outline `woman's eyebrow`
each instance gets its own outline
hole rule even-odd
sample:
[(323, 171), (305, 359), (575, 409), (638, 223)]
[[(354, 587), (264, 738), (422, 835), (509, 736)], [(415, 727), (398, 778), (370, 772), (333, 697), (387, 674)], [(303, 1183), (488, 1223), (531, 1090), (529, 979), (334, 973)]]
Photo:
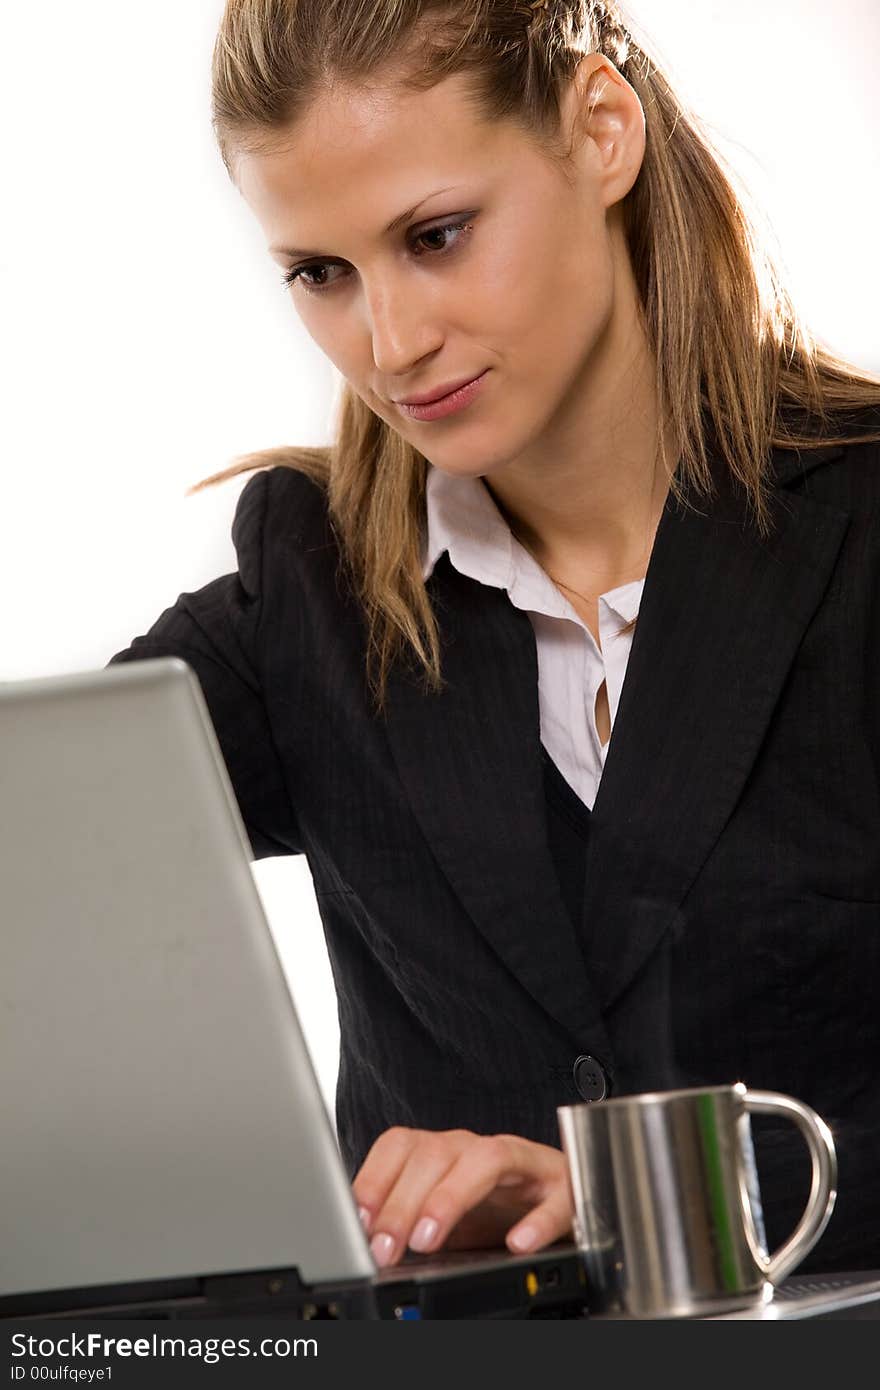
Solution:
[[(412, 207), (403, 212), (392, 220), (381, 235), (386, 236), (393, 232), (415, 214), (422, 205), (433, 197), (445, 192), (453, 191), (459, 185), (437, 189), (425, 196)], [(320, 255), (322, 252), (277, 246), (271, 246), (269, 250), (270, 254), (283, 255), (294, 259)]]

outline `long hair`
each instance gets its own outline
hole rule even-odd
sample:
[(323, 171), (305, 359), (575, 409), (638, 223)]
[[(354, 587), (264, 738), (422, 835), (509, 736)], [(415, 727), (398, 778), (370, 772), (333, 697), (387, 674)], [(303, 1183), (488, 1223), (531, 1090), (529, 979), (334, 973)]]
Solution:
[[(880, 416), (859, 417), (861, 409), (880, 405), (880, 381), (822, 346), (802, 323), (748, 195), (655, 62), (634, 39), (611, 0), (299, 0), (228, 0), (215, 43), (212, 71), (212, 121), (221, 156), (233, 182), (238, 154), (271, 149), (333, 82), (391, 79), (404, 90), (421, 91), (458, 72), (466, 73), (478, 118), (514, 120), (550, 157), (557, 157), (561, 99), (583, 53), (600, 52), (621, 72), (640, 98), (647, 126), (643, 165), (622, 206), (625, 233), (652, 359), (660, 418), (668, 420), (680, 454), (671, 466), (660, 443), (660, 454), (675, 495), (712, 492), (708, 442), (743, 488), (759, 530), (769, 530), (766, 496), (770, 451), (880, 438)], [(280, 465), (304, 472), (326, 491), (329, 518), (367, 624), (367, 682), (378, 710), (383, 706), (388, 672), (399, 658), (413, 658), (428, 691), (442, 688), (439, 631), (421, 570), (427, 459), (344, 385), (332, 444), (327, 448), (281, 447), (252, 452), (191, 488), (191, 492), (255, 468)]]

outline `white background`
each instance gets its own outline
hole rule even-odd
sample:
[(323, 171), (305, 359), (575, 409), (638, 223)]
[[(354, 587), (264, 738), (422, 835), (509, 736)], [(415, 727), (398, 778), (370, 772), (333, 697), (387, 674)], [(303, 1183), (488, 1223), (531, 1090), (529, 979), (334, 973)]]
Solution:
[[(284, 443), (328, 443), (338, 382), (296, 318), (254, 220), (229, 182), (214, 146), (209, 117), (209, 66), (222, 0), (153, 0), (148, 7), (111, 0), (4, 2), (0, 78), (4, 187), (0, 274), (2, 405), (0, 412), (0, 680), (101, 667), (183, 592), (235, 567), (229, 529), (240, 481), (186, 499), (185, 488), (246, 450)], [(739, 0), (736, 5), (685, 0), (633, 0), (628, 15), (766, 208), (808, 319), (818, 334), (854, 361), (880, 372), (877, 281), (880, 4), (871, 0)], [(335, 999), (307, 864), (299, 858), (264, 861), (254, 867), (330, 1111), (339, 1052)]]

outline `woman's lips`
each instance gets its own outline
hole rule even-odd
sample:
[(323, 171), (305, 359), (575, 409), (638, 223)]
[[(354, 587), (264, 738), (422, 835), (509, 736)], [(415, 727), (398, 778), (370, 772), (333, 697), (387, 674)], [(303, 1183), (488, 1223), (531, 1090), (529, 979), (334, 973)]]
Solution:
[(423, 405), (405, 405), (398, 403), (397, 408), (405, 415), (418, 420), (434, 420), (456, 412), (468, 406), (480, 391), (487, 375), (489, 368), (482, 374), (449, 394), (433, 402)]

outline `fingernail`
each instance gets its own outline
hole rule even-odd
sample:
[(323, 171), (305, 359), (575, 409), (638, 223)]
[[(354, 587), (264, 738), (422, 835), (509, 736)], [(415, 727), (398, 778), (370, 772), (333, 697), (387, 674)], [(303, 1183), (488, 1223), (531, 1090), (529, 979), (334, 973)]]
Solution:
[(361, 1223), (365, 1231), (369, 1232), (370, 1223), (372, 1218), (370, 1212), (363, 1206), (358, 1206), (358, 1212)]
[(508, 1234), (508, 1243), (513, 1246), (516, 1251), (525, 1251), (532, 1248), (537, 1241), (538, 1235), (534, 1227), (526, 1225), (518, 1228)]
[(438, 1222), (432, 1218), (422, 1218), (417, 1224), (413, 1231), (409, 1241), (410, 1248), (418, 1252), (423, 1252), (428, 1250), (438, 1230)]
[(384, 1233), (377, 1233), (371, 1241), (371, 1250), (376, 1261), (381, 1266), (390, 1263), (394, 1250), (394, 1239), (391, 1235)]

